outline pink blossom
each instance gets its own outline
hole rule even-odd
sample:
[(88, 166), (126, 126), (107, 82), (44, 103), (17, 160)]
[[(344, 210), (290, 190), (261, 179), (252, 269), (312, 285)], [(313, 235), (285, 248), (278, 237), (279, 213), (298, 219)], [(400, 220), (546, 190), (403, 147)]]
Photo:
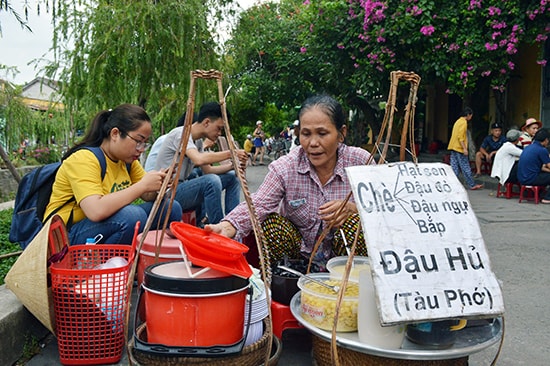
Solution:
[(453, 43), (449, 45), (449, 51), (456, 51), (460, 49), (459, 45), (455, 43)]
[(488, 71), (483, 71), (481, 74), (481, 76), (485, 77), (490, 76), (491, 72), (490, 70), (486, 70)]
[(303, 5), (307, 5), (306, 6), (310, 4), (310, 0), (304, 0), (303, 3)]
[(539, 34), (536, 37), (536, 42), (542, 42), (547, 41), (545, 40), (549, 37), (547, 35)]
[(498, 47), (498, 45), (497, 44), (487, 43), (486, 42), (485, 47), (488, 51), (493, 51), (497, 49)]
[(502, 35), (503, 34), (499, 31), (497, 32), (493, 32), (491, 38), (494, 40), (498, 37)]
[(314, 26), (313, 24), (310, 24), (309, 30), (311, 34), (313, 32)]
[(356, 63), (354, 63), (354, 68), (359, 68), (360, 65)]
[(492, 26), (493, 29), (502, 29), (507, 27), (507, 26), (506, 22), (502, 21), (503, 22), (494, 22)]
[(470, 0), (470, 3), (468, 7), (468, 10), (474, 10), (476, 8), (481, 8), (481, 0)]
[(492, 16), (499, 15), (501, 14), (501, 10), (499, 8), (492, 6), (491, 5), (488, 9), (489, 15)]
[(537, 63), (538, 64), (542, 66), (542, 67), (546, 67), (547, 63), (547, 60), (545, 59), (541, 60), (538, 60)]
[(508, 64), (508, 66), (510, 70), (514, 70), (515, 66), (515, 64), (513, 62), (509, 61)]
[(380, 43), (384, 43), (386, 40), (384, 37), (380, 36), (377, 37), (377, 42)]
[(300, 49), (301, 54), (302, 53), (306, 53), (307, 52), (307, 48), (302, 46)]
[(428, 36), (432, 35), (435, 29), (434, 28), (432, 25), (428, 25), (426, 26), (422, 26), (420, 30), (420, 32), (426, 36)]
[(505, 69), (501, 69), (499, 70), (501, 74), (506, 74), (507, 71)]
[(460, 78), (463, 79), (467, 78), (468, 77), (468, 73), (464, 71), (460, 73)]
[(338, 43), (337, 46), (338, 49), (344, 49), (345, 47), (342, 43)]

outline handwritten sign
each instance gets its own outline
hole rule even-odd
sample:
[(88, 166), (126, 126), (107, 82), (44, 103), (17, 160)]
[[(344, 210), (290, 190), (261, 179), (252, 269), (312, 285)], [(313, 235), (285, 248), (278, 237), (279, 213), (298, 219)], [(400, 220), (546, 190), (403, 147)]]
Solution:
[(490, 262), (477, 220), (469, 201), (467, 193), (449, 165), (438, 163), (413, 164), (409, 161), (387, 165), (361, 166), (346, 168), (360, 216), (370, 259), (381, 321), (383, 325), (461, 317), (477, 317), (501, 315), (504, 311), (503, 300), (499, 284), (490, 267)]

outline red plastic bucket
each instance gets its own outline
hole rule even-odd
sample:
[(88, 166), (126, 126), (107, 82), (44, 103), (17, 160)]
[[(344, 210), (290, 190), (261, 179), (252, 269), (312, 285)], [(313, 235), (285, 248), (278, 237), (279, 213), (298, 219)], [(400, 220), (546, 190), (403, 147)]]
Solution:
[[(148, 232), (140, 250), (137, 268), (137, 274), (138, 286), (143, 282), (145, 269), (151, 265), (158, 263), (161, 263), (173, 261), (182, 261), (182, 255), (179, 246), (181, 245), (181, 241), (166, 234), (162, 239), (162, 243), (158, 257), (158, 260), (155, 259), (157, 250), (156, 245), (160, 240), (161, 230), (153, 230)], [(138, 242), (141, 240), (142, 234), (138, 234)]]
[[(231, 275), (211, 269), (193, 278), (188, 273), (183, 261), (175, 262), (159, 263), (148, 267), (145, 271), (143, 287), (145, 291), (145, 315), (147, 326), (147, 342), (161, 344), (166, 346), (203, 347), (208, 347), (220, 345), (230, 345), (240, 341), (243, 337), (245, 305), (249, 283), (248, 279)], [(193, 275), (204, 268), (198, 267), (189, 267)]]

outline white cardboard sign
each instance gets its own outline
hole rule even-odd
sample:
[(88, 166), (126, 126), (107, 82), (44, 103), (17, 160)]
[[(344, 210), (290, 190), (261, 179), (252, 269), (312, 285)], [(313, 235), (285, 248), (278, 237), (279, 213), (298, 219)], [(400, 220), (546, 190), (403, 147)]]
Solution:
[(383, 165), (371, 165), (346, 168), (360, 216), (370, 259), (381, 321), (383, 325), (461, 317), (487, 317), (503, 314), (504, 306), (500, 286), (490, 267), (490, 262), (477, 220), (469, 201), (467, 193), (449, 165), (441, 163), (423, 163), (402, 162)]

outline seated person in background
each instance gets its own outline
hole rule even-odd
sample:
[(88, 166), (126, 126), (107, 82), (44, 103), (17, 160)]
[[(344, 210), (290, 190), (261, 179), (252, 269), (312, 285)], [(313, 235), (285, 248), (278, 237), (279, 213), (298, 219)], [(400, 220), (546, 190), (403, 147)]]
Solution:
[(490, 135), (486, 136), (482, 142), (479, 150), (475, 156), (476, 173), (474, 176), (475, 179), (481, 175), (481, 168), (482, 160), (491, 163), (496, 153), (501, 146), (506, 142), (506, 138), (502, 134), (502, 129), (501, 125), (497, 123), (493, 123), (491, 126), (491, 131)]
[[(154, 170), (155, 168), (157, 156), (163, 141), (166, 138), (167, 134), (165, 134), (158, 137), (155, 141), (151, 147), (148, 155), (144, 165), (144, 169), (148, 172)], [(178, 121), (176, 127), (184, 126), (185, 118), (185, 113)], [(193, 121), (196, 121), (197, 116), (195, 112), (193, 116)]]
[[(166, 175), (164, 171), (145, 172), (138, 160), (141, 153), (146, 150), (152, 129), (150, 118), (143, 108), (129, 104), (122, 104), (111, 110), (99, 112), (94, 119), (88, 131), (81, 141), (68, 150), (58, 171), (52, 189), (50, 200), (45, 212), (46, 217), (57, 210), (67, 227), (70, 244), (84, 244), (87, 238), (102, 234), (99, 243), (122, 244), (131, 244), (137, 220), (141, 223), (139, 231), (143, 231), (158, 191), (161, 187)], [(106, 168), (104, 178), (101, 177), (101, 165), (92, 151), (80, 148), (85, 146), (90, 147), (99, 147), (105, 156)], [(182, 220), (182, 212), (180, 205), (175, 202), (169, 215), (169, 222)], [(153, 222), (153, 229), (157, 229), (156, 224), (162, 222), (160, 210)], [(132, 204), (138, 197), (147, 202), (140, 204)], [(75, 200), (68, 202), (71, 198)]]
[(523, 150), (516, 145), (521, 133), (520, 131), (512, 129), (506, 135), (507, 140), (497, 152), (493, 160), (493, 164), (491, 173), (491, 177), (498, 178), (501, 185), (505, 185), (507, 183), (514, 183), (518, 182), (517, 177), (518, 160)]
[(542, 126), (542, 122), (537, 120), (534, 118), (528, 118), (521, 129), (523, 132), (520, 137), (518, 141), (518, 146), (523, 149), (527, 145), (531, 144), (533, 138), (535, 134)]
[[(223, 122), (221, 108), (218, 102), (211, 102), (203, 105), (200, 109), (197, 121), (193, 123), (180, 173), (175, 199), (181, 206), (183, 211), (197, 210), (198, 218), (202, 217), (201, 206), (204, 202), (204, 209), (210, 223), (217, 223), (223, 218), (225, 209), (225, 214), (229, 213), (240, 201), (240, 184), (234, 173), (232, 164), (220, 165), (210, 165), (231, 158), (231, 150), (215, 152), (204, 152), (202, 139), (207, 138), (214, 142), (220, 136), (223, 128)], [(156, 169), (167, 169), (172, 163), (175, 155), (180, 152), (183, 127), (177, 127), (169, 132), (161, 147), (157, 158)], [(192, 179), (187, 179), (195, 167), (200, 165), (203, 175)], [(248, 157), (244, 150), (236, 151), (243, 167)], [(225, 190), (225, 204), (222, 208), (222, 190)]]
[[(323, 95), (312, 97), (306, 100), (299, 111), (300, 146), (270, 164), (269, 171), (257, 192), (252, 197), (258, 219), (261, 223), (269, 248), (269, 257), (273, 264), (287, 255), (290, 259), (309, 258), (320, 234), (328, 223), (334, 222), (333, 230), (325, 237), (314, 261), (322, 264), (333, 255), (346, 255), (346, 251), (338, 228), (342, 228), (350, 246), (353, 241), (359, 220), (357, 208), (352, 198), (337, 216), (337, 210), (351, 190), (351, 186), (344, 168), (354, 166), (367, 164), (372, 155), (360, 148), (345, 146), (344, 141), (347, 132), (346, 117), (340, 104), (331, 97)], [(252, 229), (248, 208), (245, 203), (241, 203), (217, 225), (206, 225), (205, 229), (239, 240), (247, 236)], [(356, 253), (358, 255), (366, 255), (366, 246), (361, 232)], [(374, 158), (369, 163), (374, 164)]]
[[(550, 157), (547, 148), (550, 141), (550, 134), (547, 129), (539, 129), (536, 133), (531, 144), (525, 147), (520, 157), (518, 168), (518, 180), (523, 185), (527, 185), (546, 186), (550, 185)], [(544, 199), (541, 200), (542, 203), (550, 203), (550, 190), (547, 189)]]

